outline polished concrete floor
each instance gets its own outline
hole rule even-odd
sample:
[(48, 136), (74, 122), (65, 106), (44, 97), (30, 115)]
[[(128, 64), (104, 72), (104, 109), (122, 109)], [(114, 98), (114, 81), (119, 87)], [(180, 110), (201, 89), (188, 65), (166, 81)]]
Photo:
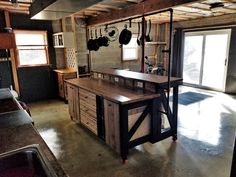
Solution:
[[(53, 100), (29, 104), (33, 120), (35, 121), (36, 127), (66, 172), (71, 177), (229, 177), (232, 157), (233, 144), (236, 127), (236, 98), (222, 93), (194, 89), (194, 90), (211, 96), (199, 102), (186, 105), (179, 104), (178, 125), (178, 142), (173, 142), (171, 138), (154, 144), (146, 143), (129, 151), (128, 159), (128, 163), (123, 165), (119, 156), (110, 149), (101, 141), (82, 127), (72, 122), (68, 113), (68, 105), (61, 101), (57, 100)], [(181, 87), (180, 92), (186, 92), (193, 89), (187, 87)]]

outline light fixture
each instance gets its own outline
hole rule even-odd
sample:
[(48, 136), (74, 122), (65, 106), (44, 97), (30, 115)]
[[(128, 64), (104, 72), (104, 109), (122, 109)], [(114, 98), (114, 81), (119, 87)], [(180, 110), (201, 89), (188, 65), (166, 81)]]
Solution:
[(19, 7), (18, 0), (10, 0), (11, 4), (12, 2), (13, 7)]

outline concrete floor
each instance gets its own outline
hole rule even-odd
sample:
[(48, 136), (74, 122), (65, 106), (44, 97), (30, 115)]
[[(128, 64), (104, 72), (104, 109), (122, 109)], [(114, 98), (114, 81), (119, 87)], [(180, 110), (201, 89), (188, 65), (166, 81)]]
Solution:
[[(225, 94), (210, 91), (196, 90), (198, 91), (213, 96), (195, 104), (183, 105), (179, 104), (178, 137), (178, 142), (172, 142), (172, 137), (155, 144), (146, 143), (129, 151), (128, 160), (128, 164), (122, 165), (120, 157), (101, 141), (88, 131), (79, 125), (77, 125), (71, 121), (68, 112), (68, 105), (61, 101), (53, 100), (29, 104), (32, 117), (38, 130), (66, 172), (71, 177), (229, 177), (231, 165), (233, 144), (236, 127), (236, 98)], [(179, 91), (184, 92), (192, 89), (191, 88), (183, 87)]]

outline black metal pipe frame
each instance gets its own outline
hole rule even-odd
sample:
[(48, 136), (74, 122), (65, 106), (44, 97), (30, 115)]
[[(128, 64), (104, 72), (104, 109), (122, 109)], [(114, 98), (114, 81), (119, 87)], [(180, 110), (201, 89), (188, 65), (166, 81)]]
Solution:
[[(114, 24), (123, 22), (131, 20), (132, 21), (134, 19), (140, 18), (148, 16), (157, 14), (170, 11), (174, 11), (173, 10), (172, 8), (169, 8), (167, 9), (153, 12), (140, 15), (130, 18), (125, 18), (127, 19), (118, 20), (113, 22), (107, 23), (102, 24), (104, 25), (94, 25), (95, 26), (102, 26), (106, 25), (104, 26), (112, 25)], [(89, 27), (93, 27), (93, 25), (90, 25), (92, 26), (87, 26)]]
[[(164, 10), (148, 13), (134, 17), (121, 20), (115, 21), (116, 22), (106, 23), (105, 26), (106, 26), (118, 23), (128, 21), (126, 20), (132, 21), (133, 19), (142, 18), (142, 35), (143, 35), (145, 35), (144, 32), (144, 17), (157, 14), (166, 12), (170, 12), (170, 19), (169, 24), (170, 22), (169, 40), (169, 48), (167, 52), (168, 52), (168, 74), (167, 91), (167, 102), (169, 106), (170, 88), (170, 84), (171, 66), (172, 48), (172, 40), (173, 22), (173, 9), (171, 8), (169, 8)], [(144, 55), (145, 49), (144, 49), (145, 47), (144, 36), (143, 36), (142, 43), (142, 52), (141, 67), (141, 71), (144, 72), (144, 59), (145, 53)], [(169, 107), (168, 105), (167, 112), (168, 114), (169, 108)]]
[(169, 105), (170, 89), (170, 81), (171, 69), (171, 65), (172, 49), (172, 39), (173, 23), (173, 9), (170, 9), (170, 22), (169, 37), (169, 47), (168, 51), (169, 49), (168, 54), (169, 54), (168, 57), (168, 81), (167, 96), (167, 101), (168, 105), (167, 110), (167, 114), (169, 111)]

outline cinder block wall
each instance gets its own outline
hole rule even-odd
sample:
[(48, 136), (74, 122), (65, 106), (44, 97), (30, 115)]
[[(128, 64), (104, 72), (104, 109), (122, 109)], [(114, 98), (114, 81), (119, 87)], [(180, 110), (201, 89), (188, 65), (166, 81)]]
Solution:
[[(111, 68), (129, 69), (133, 71), (140, 71), (141, 69), (141, 46), (139, 49), (139, 55), (138, 60), (128, 61), (122, 61), (122, 50), (119, 43), (119, 37), (116, 41), (109, 43), (111, 44), (107, 47), (102, 47), (97, 51), (92, 51), (91, 54), (91, 59), (92, 69)], [(132, 24), (131, 28), (127, 28), (133, 33), (131, 34), (138, 34), (138, 28), (137, 23), (132, 23)], [(155, 37), (156, 31), (156, 25), (152, 25), (151, 34), (151, 38), (156, 41), (156, 35)], [(119, 34), (124, 28), (124, 24), (126, 23), (118, 23), (110, 26), (116, 26), (119, 30)], [(154, 48), (146, 48), (145, 56), (146, 55), (153, 55), (154, 51)], [(103, 31), (105, 27), (103, 25), (102, 27), (102, 31)], [(98, 32), (100, 28), (100, 27), (97, 28)], [(94, 29), (96, 29), (95, 28), (91, 28)]]

